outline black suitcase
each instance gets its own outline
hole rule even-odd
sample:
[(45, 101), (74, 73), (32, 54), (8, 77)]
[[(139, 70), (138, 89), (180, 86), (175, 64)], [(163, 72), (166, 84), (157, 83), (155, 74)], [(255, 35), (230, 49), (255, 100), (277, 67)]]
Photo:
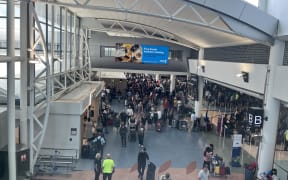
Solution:
[(96, 153), (97, 153), (101, 150), (97, 149), (97, 147), (93, 145), (91, 147), (90, 145), (89, 158), (91, 159), (95, 159)]
[(230, 175), (231, 174), (230, 167), (225, 167), (225, 173), (226, 175)]
[(134, 132), (135, 131), (131, 132), (130, 132), (129, 136), (129, 140), (132, 142), (135, 142), (136, 140), (136, 131)]
[(155, 180), (155, 176), (156, 166), (154, 163), (150, 162), (149, 163), (147, 167), (146, 176), (146, 180)]
[(83, 145), (81, 149), (81, 154), (82, 158), (89, 158), (90, 154), (90, 146), (88, 145)]

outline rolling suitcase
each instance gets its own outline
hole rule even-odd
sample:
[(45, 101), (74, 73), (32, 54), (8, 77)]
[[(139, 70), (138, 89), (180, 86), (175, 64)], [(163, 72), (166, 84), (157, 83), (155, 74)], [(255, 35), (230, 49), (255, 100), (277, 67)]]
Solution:
[(215, 175), (219, 175), (220, 173), (220, 166), (215, 166), (214, 169), (214, 173)]
[(225, 174), (225, 169), (226, 171), (225, 166), (220, 166), (220, 173), (218, 173), (222, 176), (226, 175)]
[(89, 158), (90, 152), (90, 146), (88, 145), (83, 145), (82, 148), (81, 153), (82, 151), (82, 158)]
[(230, 175), (231, 174), (230, 167), (225, 167), (225, 173), (226, 175)]
[(156, 131), (161, 132), (161, 123), (158, 121), (156, 124)]

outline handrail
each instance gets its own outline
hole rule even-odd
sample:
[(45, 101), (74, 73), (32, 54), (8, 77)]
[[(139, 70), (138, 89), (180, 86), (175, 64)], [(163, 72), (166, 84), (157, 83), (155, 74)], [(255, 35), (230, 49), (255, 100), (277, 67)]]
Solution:
[[(40, 155), (46, 155), (42, 153), (44, 152), (41, 153), (41, 150), (45, 150), (43, 151), (47, 150), (51, 150), (51, 152), (54, 151), (67, 151), (65, 152), (70, 151), (75, 151), (75, 155), (71, 156), (73, 159), (77, 159), (78, 155), (78, 149), (72, 148), (54, 148), (42, 147), (40, 150)], [(61, 156), (63, 156), (62, 154)]]

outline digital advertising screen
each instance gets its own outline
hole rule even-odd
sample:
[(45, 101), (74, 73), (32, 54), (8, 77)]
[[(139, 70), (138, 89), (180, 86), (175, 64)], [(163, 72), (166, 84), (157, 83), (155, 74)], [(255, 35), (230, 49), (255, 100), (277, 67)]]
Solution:
[(168, 64), (169, 47), (165, 46), (145, 45), (143, 44), (139, 45), (139, 44), (119, 43), (116, 44), (115, 60), (118, 62), (126, 62), (142, 64)]

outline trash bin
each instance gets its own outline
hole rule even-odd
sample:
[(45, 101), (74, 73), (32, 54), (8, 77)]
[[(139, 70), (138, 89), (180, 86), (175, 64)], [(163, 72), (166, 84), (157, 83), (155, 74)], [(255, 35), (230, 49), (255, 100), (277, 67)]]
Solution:
[(245, 169), (245, 180), (254, 180), (254, 173), (255, 171), (254, 170), (250, 170), (246, 168)]

